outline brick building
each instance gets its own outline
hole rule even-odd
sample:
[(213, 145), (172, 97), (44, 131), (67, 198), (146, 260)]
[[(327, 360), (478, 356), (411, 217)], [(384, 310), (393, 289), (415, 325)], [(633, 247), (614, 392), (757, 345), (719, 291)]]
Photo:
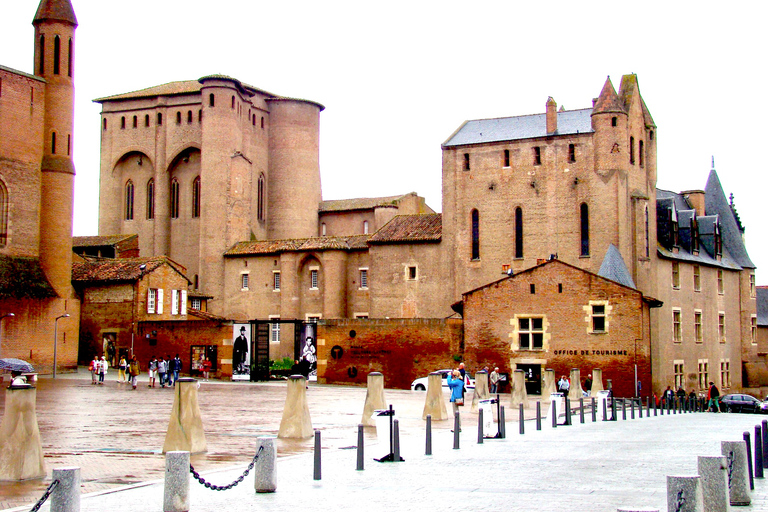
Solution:
[(41, 372), (51, 372), (54, 360), (54, 333), (57, 333), (57, 365), (60, 369), (75, 367), (77, 359), (80, 303), (71, 285), (73, 188), (75, 172), (73, 161), (73, 107), (76, 16), (69, 0), (41, 0), (32, 23), (34, 27), (34, 57), (32, 74), (0, 66), (0, 247), (0, 318), (2, 333), (1, 356), (27, 359)]

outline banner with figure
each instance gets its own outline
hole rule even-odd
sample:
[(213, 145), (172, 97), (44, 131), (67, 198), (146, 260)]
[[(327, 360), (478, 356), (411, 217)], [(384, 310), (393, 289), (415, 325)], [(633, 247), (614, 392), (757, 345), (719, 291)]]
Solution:
[(250, 324), (234, 324), (233, 329), (233, 344), (232, 367), (232, 380), (250, 380), (251, 354), (251, 331)]
[(317, 375), (317, 369), (316, 328), (316, 324), (313, 322), (302, 324), (299, 360), (302, 372), (306, 378)]

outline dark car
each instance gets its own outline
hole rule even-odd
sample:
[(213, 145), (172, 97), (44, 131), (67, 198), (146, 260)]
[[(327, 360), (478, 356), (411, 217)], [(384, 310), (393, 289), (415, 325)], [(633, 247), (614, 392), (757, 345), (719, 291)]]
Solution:
[(742, 412), (757, 413), (761, 412), (761, 407), (762, 402), (753, 396), (745, 394), (728, 394), (720, 398), (721, 410), (728, 412)]

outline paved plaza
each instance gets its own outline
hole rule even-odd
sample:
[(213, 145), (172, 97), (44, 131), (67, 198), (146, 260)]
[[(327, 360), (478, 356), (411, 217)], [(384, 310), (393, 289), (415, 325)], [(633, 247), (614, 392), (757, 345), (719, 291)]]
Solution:
[[(452, 421), (434, 422), (433, 455), (425, 455), (424, 422), (421, 418), (425, 393), (397, 390), (384, 391), (400, 420), (403, 463), (378, 463), (372, 459), (387, 454), (390, 447), (378, 444), (374, 429), (366, 429), (365, 470), (356, 471), (356, 432), (365, 399), (365, 388), (313, 385), (307, 390), (313, 427), (322, 433), (322, 480), (313, 480), (312, 439), (297, 441), (278, 440), (277, 493), (255, 495), (252, 475), (232, 490), (217, 492), (191, 481), (191, 511), (250, 510), (432, 510), (439, 509), (547, 511), (614, 511), (620, 507), (650, 507), (666, 510), (666, 475), (696, 475), (697, 455), (720, 455), (720, 440), (741, 440), (743, 431), (751, 432), (764, 417), (742, 414), (687, 414), (592, 423), (588, 415), (585, 423), (552, 428), (547, 421), (539, 432), (533, 420), (525, 421), (525, 434), (520, 436), (516, 414), (508, 414), (507, 439), (489, 439), (477, 444), (477, 415), (464, 408), (460, 448), (453, 449)], [(174, 394), (169, 389), (147, 389), (146, 384), (134, 391), (112, 382), (102, 386), (91, 386), (87, 377), (70, 375), (53, 381), (44, 377), (38, 384), (38, 415), (49, 474), (45, 481), (0, 484), (2, 502), (13, 510), (28, 510), (50, 482), (51, 467), (80, 466), (83, 480), (81, 511), (162, 510), (164, 457), (160, 454)], [(199, 398), (209, 452), (192, 457), (192, 464), (212, 483), (224, 486), (241, 474), (253, 455), (257, 437), (277, 434), (286, 392), (286, 383), (201, 383)], [(768, 512), (768, 483), (756, 479), (751, 506), (742, 509)], [(526, 417), (534, 410), (531, 402)]]

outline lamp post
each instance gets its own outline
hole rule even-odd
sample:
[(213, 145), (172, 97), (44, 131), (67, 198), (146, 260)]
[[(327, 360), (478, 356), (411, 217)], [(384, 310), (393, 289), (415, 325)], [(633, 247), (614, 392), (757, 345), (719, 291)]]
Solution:
[(57, 355), (57, 321), (63, 318), (68, 318), (71, 316), (67, 313), (59, 316), (55, 318), (54, 323), (54, 341), (53, 364), (53, 378), (56, 379)]
[[(2, 326), (2, 320), (6, 318), (7, 317), (15, 317), (15, 314), (11, 312), (10, 313), (6, 313), (1, 316), (0, 317), (0, 329)], [(1, 347), (2, 349), (2, 342), (0, 338), (0, 353), (2, 352)]]

